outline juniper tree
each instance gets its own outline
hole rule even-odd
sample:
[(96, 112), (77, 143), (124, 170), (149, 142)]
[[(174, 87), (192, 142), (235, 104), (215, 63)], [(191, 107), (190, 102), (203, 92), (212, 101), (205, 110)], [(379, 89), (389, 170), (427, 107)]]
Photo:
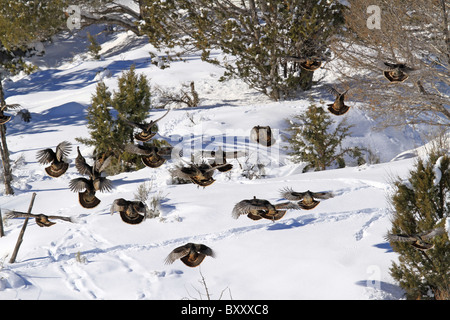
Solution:
[[(445, 221), (450, 215), (450, 156), (436, 150), (429, 154), (428, 159), (418, 159), (407, 180), (403, 181), (399, 178), (393, 183), (394, 191), (390, 199), (392, 207), (392, 227), (390, 233), (395, 234), (419, 234), (445, 225)], [(390, 242), (393, 250), (399, 254), (398, 263), (394, 261), (389, 271), (393, 277), (405, 291), (407, 299), (450, 299), (450, 244), (448, 236), (445, 232), (428, 241), (435, 246), (427, 251), (418, 250), (409, 243), (394, 241)]]
[(344, 119), (336, 125), (330, 115), (321, 107), (317, 107), (313, 102), (308, 108), (306, 112), (288, 120), (288, 126), (287, 131), (291, 133), (288, 141), (290, 145), (288, 154), (295, 163), (306, 162), (307, 164), (303, 171), (311, 169), (320, 170), (325, 170), (333, 165), (337, 165), (340, 167), (345, 167), (345, 156), (349, 156), (358, 160), (358, 164), (364, 163), (362, 156), (363, 148), (357, 147), (342, 147), (343, 140), (351, 134), (350, 130), (352, 126), (346, 124)]
[[(378, 118), (381, 127), (413, 125), (425, 123), (430, 125), (448, 127), (450, 123), (450, 31), (449, 23), (450, 5), (449, 0), (417, 0), (413, 1), (395, 0), (348, 0), (349, 8), (345, 12), (346, 34), (330, 46), (337, 58), (332, 65), (340, 76), (340, 80), (353, 88), (352, 98), (364, 102), (363, 106), (373, 117)], [(385, 63), (401, 63), (415, 70), (409, 74), (409, 78), (402, 82), (392, 83), (383, 76), (383, 72), (389, 70)], [(378, 22), (373, 25), (371, 21)]]
[[(222, 0), (217, 1), (201, 0), (154, 0), (148, 1), (142, 29), (149, 37), (150, 42), (157, 48), (171, 48), (178, 47), (201, 50), (203, 60), (223, 66), (225, 70), (225, 77), (237, 76), (253, 87), (275, 100), (291, 95), (299, 89), (308, 90), (311, 86), (313, 72), (302, 69), (299, 63), (289, 60), (293, 57), (300, 59), (323, 58), (330, 38), (337, 33), (342, 22), (342, 5), (337, 1), (281, 0), (260, 1), (252, 0), (244, 1)], [(210, 53), (214, 49), (219, 49), (225, 54), (225, 59), (218, 59)]]
[(135, 67), (133, 65), (129, 71), (124, 72), (118, 79), (118, 90), (111, 93), (104, 83), (100, 82), (97, 86), (96, 92), (93, 96), (91, 105), (88, 108), (87, 120), (88, 120), (87, 126), (90, 134), (90, 138), (77, 138), (78, 142), (95, 147), (94, 153), (97, 158), (104, 158), (110, 155), (114, 155), (111, 167), (114, 173), (143, 167), (139, 156), (124, 151), (125, 144), (134, 143), (133, 128), (126, 120), (134, 122), (142, 122), (149, 116), (151, 91), (147, 78), (142, 74), (138, 76), (135, 71)]
[[(43, 2), (37, 0), (23, 1), (0, 0), (0, 102), (2, 110), (6, 111), (5, 93), (1, 82), (6, 78), (20, 71), (24, 71), (29, 74), (37, 69), (33, 66), (26, 63), (22, 58), (27, 54), (32, 42), (46, 39), (57, 32), (59, 27), (62, 22), (63, 12), (59, 10), (61, 2), (60, 0)], [(2, 162), (5, 187), (5, 194), (15, 194), (11, 185), (13, 176), (10, 164), (9, 152), (6, 137), (6, 125), (0, 125), (0, 151)]]
[(0, 42), (4, 48), (10, 51), (21, 49), (27, 49), (29, 44), (35, 41), (42, 41), (62, 30), (66, 18), (64, 14), (63, 8), (66, 2), (65, 0), (46, 1), (34, 0), (0, 0)]
[(97, 85), (95, 94), (91, 97), (91, 104), (87, 109), (87, 126), (90, 136), (88, 139), (82, 138), (76, 138), (76, 140), (84, 144), (95, 147), (95, 154), (100, 157), (103, 158), (116, 153), (115, 151), (120, 147), (117, 143), (112, 134), (112, 131), (115, 125), (115, 122), (111, 114), (112, 106), (112, 99), (111, 94), (104, 82), (99, 82)]

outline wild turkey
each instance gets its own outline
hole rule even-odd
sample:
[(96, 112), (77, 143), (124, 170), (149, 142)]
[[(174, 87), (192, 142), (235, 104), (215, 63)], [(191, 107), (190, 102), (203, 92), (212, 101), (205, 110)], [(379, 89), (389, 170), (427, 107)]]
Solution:
[(259, 126), (259, 125), (253, 127), (250, 133), (250, 140), (254, 142), (258, 143), (264, 146), (270, 147), (271, 146), (276, 142), (272, 134), (272, 130), (271, 130), (270, 126)]
[(314, 71), (321, 67), (322, 63), (321, 61), (312, 59), (308, 59), (300, 63), (300, 66), (304, 69), (310, 71)]
[(278, 220), (282, 218), (285, 214), (288, 209), (293, 209), (297, 210), (300, 209), (299, 206), (293, 203), (289, 202), (282, 203), (273, 205), (269, 201), (262, 199), (257, 199), (254, 195), (254, 199), (249, 199), (243, 200), (237, 203), (232, 210), (232, 214), (233, 218), (238, 219), (242, 215), (247, 215), (247, 217), (253, 220), (259, 220), (263, 218), (271, 220)]
[[(232, 169), (234, 165), (227, 163), (227, 159), (236, 159), (240, 157), (243, 157), (247, 155), (247, 153), (242, 151), (231, 151), (225, 152), (220, 146), (217, 150), (213, 151), (202, 150), (194, 155), (194, 159), (202, 158), (209, 158), (209, 162), (211, 166), (221, 172), (226, 172)], [(224, 164), (226, 166), (218, 166)]]
[(142, 222), (147, 216), (147, 206), (141, 201), (131, 201), (121, 198), (115, 199), (112, 205), (110, 210), (112, 215), (115, 212), (119, 212), (121, 218), (125, 223), (132, 224), (138, 224)]
[(46, 164), (50, 163), (50, 166), (46, 167), (45, 170), (48, 175), (52, 177), (59, 177), (67, 171), (69, 164), (65, 158), (66, 158), (68, 154), (72, 149), (71, 143), (66, 141), (57, 144), (56, 151), (51, 150), (53, 149), (48, 148), (37, 152), (37, 159), (40, 164)]
[(201, 264), (206, 256), (215, 257), (214, 251), (209, 247), (203, 244), (188, 243), (184, 245), (176, 248), (166, 257), (165, 262), (167, 264), (172, 264), (175, 260), (179, 259), (186, 265), (190, 267), (196, 267)]
[(198, 164), (192, 162), (187, 165), (189, 166), (184, 166), (178, 165), (172, 170), (172, 174), (177, 177), (186, 180), (190, 181), (199, 186), (205, 187), (210, 185), (216, 180), (213, 178), (214, 170), (227, 166), (227, 164), (218, 165), (214, 167), (209, 164), (205, 162)]
[(329, 92), (334, 95), (336, 96), (334, 103), (330, 104), (328, 104), (328, 110), (335, 115), (339, 116), (344, 114), (349, 110), (349, 106), (345, 105), (344, 100), (345, 100), (345, 96), (348, 91), (349, 90), (347, 90), (342, 93), (341, 93), (334, 88), (330, 87), (329, 88)]
[(20, 105), (18, 104), (5, 104), (0, 107), (0, 125), (1, 125), (5, 124), (11, 120), (11, 116), (4, 115), (4, 111), (5, 111), (8, 109), (14, 109), (20, 107)]
[(411, 235), (405, 234), (387, 234), (386, 239), (389, 241), (393, 241), (406, 242), (410, 244), (415, 248), (422, 251), (426, 251), (434, 247), (434, 244), (429, 242), (431, 239), (444, 233), (446, 229), (440, 227), (427, 231)]
[(300, 67), (306, 70), (310, 71), (314, 71), (321, 67), (322, 63), (317, 57), (304, 58), (293, 56), (288, 56), (284, 58), (284, 59), (288, 61), (291, 61), (299, 63)]
[(409, 73), (415, 70), (415, 69), (409, 67), (404, 64), (400, 63), (392, 63), (384, 62), (384, 65), (388, 67), (390, 69), (388, 70), (383, 71), (383, 75), (391, 82), (395, 83), (404, 82), (409, 77), (408, 73)]
[(155, 168), (159, 167), (167, 160), (171, 159), (172, 155), (173, 147), (169, 146), (159, 147), (143, 143), (142, 145), (128, 144), (125, 147), (125, 151), (135, 154), (141, 155), (141, 159), (144, 164), (148, 167)]
[(79, 201), (82, 206), (86, 208), (94, 208), (101, 202), (95, 195), (97, 191), (103, 192), (112, 190), (112, 184), (111, 180), (101, 176), (102, 173), (110, 163), (112, 158), (110, 156), (102, 163), (96, 159), (93, 166), (88, 165), (85, 159), (81, 154), (79, 147), (77, 147), (78, 155), (75, 161), (75, 165), (80, 174), (88, 175), (89, 179), (84, 178), (84, 177), (72, 179), (69, 184), (70, 190), (79, 194)]
[(139, 123), (131, 121), (127, 119), (124, 119), (128, 124), (141, 130), (141, 132), (137, 133), (134, 135), (135, 139), (139, 141), (146, 142), (156, 135), (156, 132), (152, 132), (153, 127), (162, 119), (169, 113), (170, 109), (168, 109), (166, 113), (161, 117), (155, 120), (151, 120), (151, 121), (147, 123), (148, 122)]
[(292, 201), (296, 201), (299, 207), (306, 210), (310, 210), (316, 207), (320, 202), (313, 198), (324, 199), (328, 199), (334, 197), (333, 193), (329, 192), (311, 192), (309, 189), (305, 192), (296, 192), (289, 188), (285, 188), (280, 191), (282, 197), (288, 200)]
[(6, 214), (7, 219), (8, 218), (34, 218), (36, 222), (37, 225), (41, 227), (49, 227), (55, 224), (55, 222), (52, 222), (48, 220), (50, 219), (57, 219), (70, 222), (73, 222), (71, 218), (69, 217), (60, 216), (54, 215), (34, 214), (22, 212), (15, 211), (11, 211)]

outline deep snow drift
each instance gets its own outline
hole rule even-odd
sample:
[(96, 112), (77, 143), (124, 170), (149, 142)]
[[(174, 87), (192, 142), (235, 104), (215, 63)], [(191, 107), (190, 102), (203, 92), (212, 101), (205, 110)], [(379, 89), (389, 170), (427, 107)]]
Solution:
[[(205, 63), (194, 55), (163, 70), (151, 64), (149, 53), (154, 48), (127, 32), (101, 37), (103, 59), (96, 61), (88, 56), (83, 38), (69, 36), (59, 39), (47, 47), (47, 55), (33, 59), (42, 69), (29, 76), (18, 76), (4, 84), (8, 103), (19, 103), (31, 112), (32, 120), (26, 124), (16, 117), (7, 124), (7, 140), (14, 166), (14, 196), (0, 195), (0, 207), (3, 214), (8, 210), (26, 211), (33, 192), (37, 195), (31, 212), (73, 217), (74, 223), (55, 220), (56, 224), (48, 228), (41, 228), (31, 218), (15, 264), (8, 263), (24, 219), (7, 219), (5, 228), (7, 236), (0, 238), (0, 299), (206, 299), (204, 286), (199, 282), (203, 276), (212, 299), (402, 299), (402, 291), (388, 274), (391, 261), (398, 258), (383, 237), (390, 227), (388, 198), (392, 177), (406, 177), (414, 162), (415, 154), (406, 152), (422, 145), (421, 132), (409, 129), (374, 131), (375, 122), (355, 105), (344, 117), (354, 128), (346, 144), (370, 147), (381, 163), (301, 174), (303, 166), (291, 163), (284, 148), (287, 144), (282, 138), (287, 125), (286, 119), (305, 110), (309, 103), (307, 97), (294, 101), (272, 102), (239, 80), (218, 82), (223, 70)], [(109, 177), (115, 185), (112, 192), (98, 193), (101, 203), (94, 209), (82, 209), (75, 194), (68, 189), (69, 180), (80, 176), (74, 166), (77, 145), (89, 162), (92, 149), (76, 142), (75, 137), (87, 137), (86, 110), (97, 83), (101, 79), (113, 90), (117, 84), (117, 77), (133, 64), (149, 78), (152, 85), (176, 91), (184, 84), (193, 81), (201, 99), (201, 107), (173, 109), (159, 124), (159, 138), (164, 137), (184, 150), (194, 145), (213, 150), (220, 146), (229, 150), (246, 148), (251, 156), (257, 155), (265, 165), (265, 178), (250, 180), (242, 176), (243, 159), (232, 161), (234, 168), (230, 173), (215, 173), (216, 182), (203, 189), (191, 184), (172, 184), (168, 170), (176, 163), (170, 161), (155, 169), (149, 168)], [(253, 221), (244, 216), (234, 220), (230, 213), (237, 202), (255, 196), (275, 203), (284, 201), (278, 193), (284, 186), (299, 191), (332, 191), (336, 196), (322, 202), (312, 210), (289, 210), (283, 218), (274, 222), (267, 220)], [(161, 216), (135, 225), (124, 224), (118, 214), (110, 215), (110, 207), (115, 198), (132, 199), (141, 183), (151, 185), (150, 197), (161, 196)], [(36, 159), (37, 150), (54, 147), (64, 139), (73, 144), (69, 172), (58, 178), (50, 178)], [(190, 268), (178, 261), (166, 266), (164, 260), (171, 250), (188, 242), (205, 243), (217, 253), (215, 258), (207, 257), (199, 268)], [(269, 151), (247, 139), (254, 125), (269, 125), (275, 129), (277, 142)], [(158, 118), (165, 110), (151, 110), (151, 118)], [(325, 82), (333, 82), (333, 74), (321, 70), (326, 73)], [(333, 97), (323, 94), (323, 100), (329, 101)], [(317, 89), (312, 95), (319, 97), (321, 92)]]

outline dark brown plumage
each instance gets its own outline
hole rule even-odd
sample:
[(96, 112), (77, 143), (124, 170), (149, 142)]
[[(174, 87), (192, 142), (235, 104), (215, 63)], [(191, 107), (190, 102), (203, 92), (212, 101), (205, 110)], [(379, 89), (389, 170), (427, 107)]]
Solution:
[(346, 93), (349, 91), (347, 90), (342, 93), (341, 93), (334, 88), (333, 87), (329, 87), (329, 92), (334, 95), (335, 95), (335, 100), (332, 104), (328, 104), (328, 110), (333, 114), (339, 116), (344, 114), (348, 111), (350, 107), (346, 105), (345, 104), (344, 102)]
[(334, 196), (331, 192), (311, 192), (309, 189), (305, 192), (296, 192), (289, 188), (283, 188), (280, 193), (282, 197), (288, 200), (292, 201), (296, 201), (299, 207), (306, 210), (310, 210), (316, 207), (320, 202), (313, 198), (324, 199), (328, 199)]
[(125, 151), (135, 154), (141, 155), (142, 162), (148, 167), (155, 168), (159, 167), (167, 160), (171, 159), (172, 155), (173, 147), (169, 146), (162, 147), (158, 147), (151, 145), (145, 144), (139, 145), (133, 144), (129, 144), (125, 146)]
[(147, 216), (147, 206), (141, 201), (134, 201), (126, 200), (122, 198), (114, 200), (110, 210), (112, 215), (115, 212), (119, 212), (122, 220), (126, 223), (131, 224), (138, 224), (142, 222)]
[(146, 142), (148, 141), (156, 135), (156, 132), (152, 132), (152, 130), (157, 123), (159, 121), (162, 119), (169, 113), (170, 109), (168, 109), (166, 113), (161, 117), (155, 120), (151, 120), (150, 122), (137, 123), (126, 119), (124, 119), (128, 124), (141, 130), (141, 132), (137, 133), (134, 135), (135, 139), (139, 141)]
[(422, 251), (426, 251), (433, 248), (434, 244), (429, 242), (431, 239), (444, 233), (446, 229), (439, 227), (434, 229), (415, 234), (410, 235), (406, 234), (387, 234), (386, 239), (389, 241), (393, 241), (406, 242), (410, 244), (415, 248)]
[(314, 71), (321, 67), (322, 63), (319, 57), (307, 57), (309, 58), (294, 56), (287, 56), (283, 58), (285, 59), (283, 60), (290, 61), (291, 61), (299, 64), (301, 68), (302, 68), (309, 71)]
[(184, 245), (176, 248), (166, 257), (165, 262), (167, 264), (172, 264), (175, 260), (179, 259), (186, 265), (190, 267), (196, 267), (201, 264), (206, 256), (215, 257), (215, 254), (213, 250), (204, 244), (188, 243)]
[(84, 177), (72, 179), (69, 184), (70, 190), (79, 194), (79, 201), (82, 206), (86, 208), (94, 208), (101, 202), (95, 195), (97, 191), (104, 192), (112, 190), (112, 181), (101, 175), (111, 162), (112, 157), (109, 157), (102, 162), (96, 160), (93, 166), (88, 165), (77, 146), (78, 155), (75, 161), (75, 165), (80, 174), (88, 175), (89, 179), (84, 178)]
[(404, 64), (400, 63), (392, 63), (384, 62), (384, 65), (390, 70), (387, 70), (383, 71), (383, 74), (390, 82), (397, 83), (403, 82), (408, 79), (409, 75), (407, 74), (409, 73), (415, 70), (415, 69), (409, 67)]
[(73, 222), (71, 218), (69, 217), (60, 216), (54, 215), (34, 214), (22, 212), (14, 211), (12, 211), (7, 213), (6, 217), (11, 218), (34, 218), (36, 222), (37, 225), (41, 227), (49, 227), (55, 224), (55, 222), (52, 222), (48, 220), (50, 219), (57, 219), (69, 222)]
[(247, 217), (253, 220), (259, 220), (263, 218), (271, 220), (278, 220), (282, 218), (285, 214), (288, 209), (293, 209), (297, 210), (300, 209), (299, 206), (293, 203), (289, 202), (282, 203), (274, 205), (267, 200), (261, 199), (257, 199), (255, 196), (253, 199), (249, 199), (243, 200), (237, 203), (232, 210), (232, 214), (233, 218), (238, 219), (242, 215), (247, 215)]
[(71, 143), (66, 141), (62, 141), (64, 142), (59, 143), (56, 148), (56, 152), (49, 148), (43, 150), (39, 150), (36, 155), (39, 163), (44, 165), (50, 163), (50, 166), (46, 167), (45, 170), (48, 175), (52, 177), (58, 177), (65, 173), (69, 167), (69, 163), (65, 159), (69, 153), (72, 149)]
[(4, 105), (0, 107), (0, 125), (1, 125), (5, 124), (11, 120), (11, 116), (4, 115), (4, 111), (5, 111), (8, 109), (14, 109), (20, 107), (20, 105), (18, 104), (4, 104)]
[(305, 59), (307, 60), (300, 62), (300, 66), (304, 69), (310, 71), (314, 71), (321, 67), (322, 63), (320, 60), (309, 59)]
[(214, 170), (226, 166), (227, 164), (218, 165), (214, 167), (209, 164), (205, 162), (198, 164), (191, 162), (186, 166), (182, 166), (178, 165), (172, 170), (172, 174), (182, 179), (190, 181), (199, 186), (205, 187), (210, 185), (216, 180), (213, 178)]
[(96, 190), (92, 178), (87, 179), (83, 177), (79, 178), (72, 179), (69, 183), (70, 190), (74, 192), (78, 192), (79, 201), (82, 207), (87, 208), (93, 208), (97, 206), (101, 201), (96, 196)]
[(250, 136), (250, 140), (251, 140), (262, 145), (267, 147), (271, 146), (276, 142), (273, 136), (270, 126), (261, 126), (257, 125), (259, 126), (255, 126), (251, 129)]

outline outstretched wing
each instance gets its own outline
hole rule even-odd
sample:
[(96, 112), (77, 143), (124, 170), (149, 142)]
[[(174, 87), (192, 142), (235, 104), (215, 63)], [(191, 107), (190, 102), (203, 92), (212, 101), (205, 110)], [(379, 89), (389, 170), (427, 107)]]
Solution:
[(79, 147), (77, 147), (78, 155), (76, 159), (75, 160), (75, 166), (80, 174), (85, 175), (92, 175), (93, 169), (93, 167), (88, 164), (87, 163), (85, 159), (82, 155), (79, 149)]
[(62, 157), (67, 157), (67, 156), (72, 149), (72, 147), (71, 143), (67, 141), (62, 141), (64, 142), (59, 143), (56, 148), (56, 158), (59, 162), (60, 161), (64, 158)]
[(285, 202), (283, 203), (275, 204), (274, 206), (276, 210), (282, 209), (286, 209), (286, 210), (290, 209), (297, 210), (301, 210), (301, 208), (297, 203), (289, 202)]
[(286, 187), (280, 190), (280, 195), (284, 198), (291, 201), (297, 201), (302, 199), (306, 193), (307, 192), (295, 192), (292, 188), (288, 187)]
[(157, 119), (152, 121), (151, 123), (154, 125), (155, 124), (162, 119), (169, 113), (171, 109), (168, 109), (166, 113), (164, 115)]
[(330, 86), (326, 86), (326, 90), (331, 94), (337, 97), (340, 95), (340, 92), (335, 89), (334, 87)]
[(263, 205), (259, 205), (255, 204), (250, 200), (242, 200), (235, 205), (232, 211), (232, 217), (236, 219), (241, 215), (246, 215), (255, 211), (262, 210), (263, 210), (267, 211), (267, 207)]
[(145, 155), (146, 156), (154, 154), (155, 147), (147, 147), (142, 145), (128, 144), (125, 147), (125, 151), (129, 152), (130, 153), (141, 155)]
[(433, 229), (434, 230), (424, 232), (419, 234), (423, 240), (429, 240), (435, 237), (436, 236), (443, 234), (445, 231), (446, 230), (442, 227), (440, 227)]
[(417, 69), (410, 67), (403, 63), (394, 63), (384, 62), (384, 65), (390, 70), (398, 69), (403, 72), (406, 73), (416, 73), (417, 71)]
[(193, 176), (195, 176), (199, 174), (200, 173), (198, 169), (196, 167), (192, 166), (185, 167), (181, 165), (176, 165), (175, 168), (170, 170), (172, 174), (173, 175), (179, 178), (183, 179), (188, 180)]
[(125, 210), (128, 203), (125, 199), (121, 198), (117, 198), (119, 199), (115, 199), (112, 204), (110, 210), (111, 214), (113, 214), (115, 212), (119, 212)]
[(55, 160), (56, 159), (56, 155), (54, 151), (52, 149), (48, 148), (47, 149), (41, 150), (39, 150), (36, 154), (37, 161), (41, 164), (46, 164), (51, 162)]
[(11, 210), (6, 212), (5, 217), (9, 219), (14, 218), (36, 218), (37, 216), (37, 215), (30, 213), (28, 213), (16, 211)]
[(323, 199), (328, 199), (334, 197), (334, 194), (331, 192), (313, 192), (311, 193), (314, 198)]
[(11, 211), (6, 214), (6, 217), (11, 218), (38, 218), (38, 220), (41, 216), (45, 216), (48, 219), (57, 219), (66, 221), (71, 222), (73, 222), (73, 220), (69, 217), (54, 215), (35, 214), (17, 211)]
[(73, 219), (70, 217), (60, 216), (54, 215), (50, 215), (46, 217), (49, 219), (57, 219), (73, 223)]
[(71, 180), (69, 183), (69, 189), (74, 192), (81, 192), (84, 190), (91, 188), (91, 181), (85, 178), (81, 177), (80, 178), (76, 178)]
[(165, 264), (171, 264), (176, 260), (182, 258), (188, 254), (189, 254), (190, 248), (188, 245), (184, 245), (176, 248), (167, 256), (165, 260)]
[(196, 244), (195, 247), (198, 252), (204, 254), (208, 256), (215, 257), (215, 252), (209, 247), (203, 244)]
[(100, 177), (100, 178), (94, 180), (94, 189), (101, 191), (101, 192), (110, 191), (113, 189), (113, 185), (112, 181), (104, 177)]
[(98, 162), (96, 162), (96, 166), (95, 167), (99, 173), (103, 172), (111, 163), (112, 159), (112, 156), (110, 156), (104, 160), (101, 164)]
[(417, 240), (416, 238), (408, 235), (396, 234), (387, 234), (386, 237), (386, 239), (390, 241), (407, 242), (413, 242)]

